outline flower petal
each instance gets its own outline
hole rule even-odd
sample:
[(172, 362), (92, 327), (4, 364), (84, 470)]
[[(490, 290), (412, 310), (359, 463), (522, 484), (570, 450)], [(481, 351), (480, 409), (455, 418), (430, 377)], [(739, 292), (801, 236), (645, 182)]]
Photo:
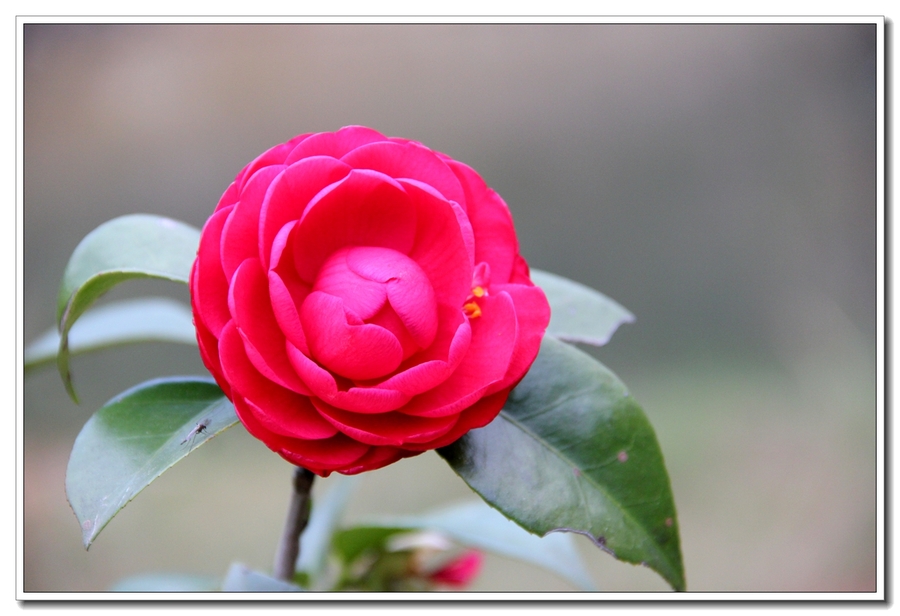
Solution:
[(416, 211), (402, 187), (389, 177), (374, 171), (353, 170), (343, 179), (320, 192), (307, 208), (302, 219), (289, 240), (292, 246), (295, 267), (301, 278), (311, 283), (316, 279), (319, 270), (328, 257), (339, 249), (348, 246), (380, 246), (408, 254), (415, 238), (416, 224)]
[(362, 380), (376, 378), (393, 372), (400, 364), (403, 358), (403, 348), (394, 334), (378, 325), (352, 321), (353, 314), (347, 311), (341, 299), (323, 292), (315, 291), (306, 298), (301, 308), (300, 315), (312, 357), (335, 373), (353, 380)]
[(359, 126), (347, 126), (336, 132), (326, 132), (313, 135), (294, 148), (284, 161), (289, 164), (307, 157), (323, 155), (340, 158), (352, 150), (366, 144), (387, 139), (384, 135), (370, 128)]
[(423, 452), (412, 452), (392, 447), (384, 446), (372, 447), (364, 456), (350, 464), (344, 466), (339, 472), (349, 475), (357, 474), (366, 471), (379, 469), (401, 459), (418, 455)]
[(301, 466), (325, 478), (332, 472), (343, 472), (347, 468), (355, 468), (362, 464), (362, 459), (374, 449), (362, 443), (353, 440), (340, 433), (329, 439), (316, 441), (288, 440), (275, 440), (270, 447), (285, 459), (296, 466)]
[(410, 397), (396, 390), (377, 387), (354, 387), (350, 381), (337, 377), (321, 367), (295, 346), (288, 342), (287, 347), (288, 357), (298, 374), (317, 397), (338, 408), (351, 410), (361, 413), (383, 413), (397, 409), (409, 401)]
[(242, 188), (243, 186), (258, 170), (271, 165), (276, 165), (285, 164), (285, 157), (301, 143), (312, 135), (308, 133), (299, 135), (286, 142), (273, 147), (261, 154), (242, 169), (237, 176), (235, 180), (238, 189)]
[(395, 412), (384, 413), (376, 415), (356, 413), (338, 409), (314, 398), (313, 403), (318, 411), (339, 430), (351, 438), (370, 445), (404, 447), (410, 443), (418, 443), (431, 441), (447, 433), (457, 422), (457, 415), (435, 418), (415, 417)]
[[(295, 276), (285, 279), (280, 272), (268, 271), (269, 291), (273, 313), (280, 329), (288, 340), (305, 354), (310, 353), (300, 319), (298, 306), (300, 306), (311, 289)], [(285, 273), (294, 273), (292, 269)]]
[(433, 187), (446, 199), (461, 203), (465, 203), (465, 196), (460, 182), (444, 161), (431, 150), (414, 142), (401, 143), (390, 141), (381, 141), (360, 146), (342, 157), (342, 161), (354, 168), (376, 170), (394, 178), (407, 178), (420, 181)]
[(293, 438), (308, 439), (320, 439), (327, 438), (335, 434), (336, 430), (318, 414), (310, 402), (309, 397), (299, 395), (268, 380), (258, 372), (249, 360), (245, 351), (244, 344), (235, 324), (231, 322), (224, 330), (219, 340), (219, 349), (223, 372), (232, 387), (232, 401), (236, 403), (240, 397), (260, 426), (273, 433)]
[(500, 383), (489, 388), (488, 393), (504, 387), (512, 387), (521, 380), (536, 358), (550, 318), (550, 308), (545, 293), (538, 287), (519, 284), (492, 285), (492, 293), (507, 293), (512, 299), (515, 306), (518, 331), (515, 348), (506, 374)]
[(303, 395), (307, 395), (311, 393), (293, 369), (288, 359), (285, 347), (285, 335), (279, 327), (268, 297), (269, 285), (258, 259), (252, 258), (244, 261), (237, 270), (232, 280), (229, 296), (229, 304), (235, 323), (238, 327), (244, 341), (244, 345), (251, 363), (265, 377), (281, 386)]
[(263, 168), (253, 175), (242, 188), (239, 199), (224, 226), (220, 243), (221, 261), (226, 278), (230, 279), (234, 272), (244, 259), (259, 257), (259, 223), (260, 209), (267, 191), (274, 178), (285, 168), (281, 165), (274, 165)]
[(438, 417), (456, 413), (471, 405), (481, 397), (490, 386), (504, 378), (515, 347), (518, 329), (513, 301), (507, 293), (502, 292), (480, 298), (481, 316), (470, 321), (472, 329), (472, 340), (465, 357), (450, 377), (440, 385), (412, 399), (409, 404), (401, 408), (400, 412), (423, 417)]
[(483, 397), (460, 413), (457, 423), (445, 434), (429, 442), (417, 444), (410, 444), (405, 447), (414, 451), (436, 449), (450, 445), (472, 429), (483, 427), (492, 421), (499, 413), (508, 398), (509, 390), (503, 390), (491, 395)]
[(469, 293), (474, 263), (473, 232), (466, 215), (458, 204), (440, 199), (414, 183), (402, 180), (401, 184), (416, 208), (418, 221), (414, 245), (408, 253), (409, 257), (419, 265), (428, 277), (434, 290), (437, 302), (452, 305), (461, 304)]
[(221, 334), (222, 329), (231, 318), (227, 303), (229, 285), (222, 268), (220, 257), (220, 242), (222, 229), (233, 207), (226, 207), (214, 213), (204, 226), (201, 235), (197, 257), (194, 267), (196, 272), (192, 279), (191, 294), (196, 316), (202, 321), (213, 335), (217, 337)]
[(475, 244), (475, 262), (485, 261), (490, 264), (494, 282), (505, 282), (510, 280), (518, 250), (518, 243), (514, 229), (512, 217), (506, 204), (500, 196), (486, 185), (481, 177), (472, 169), (466, 165), (457, 161), (446, 162), (458, 177), (466, 193), (467, 213), (474, 232)]
[(461, 311), (440, 305), (439, 310), (441, 328), (433, 343), (428, 348), (412, 357), (402, 364), (395, 374), (378, 384), (379, 388), (396, 390), (410, 397), (423, 393), (445, 381), (454, 371), (467, 354), (472, 336), (471, 326)]
[(279, 232), (286, 224), (300, 219), (309, 203), (325, 188), (345, 177), (352, 170), (349, 166), (332, 157), (316, 156), (299, 161), (284, 169), (283, 173), (273, 181), (266, 194), (260, 208), (257, 240), (259, 244), (259, 251), (265, 268), (274, 267), (270, 262), (274, 241)]

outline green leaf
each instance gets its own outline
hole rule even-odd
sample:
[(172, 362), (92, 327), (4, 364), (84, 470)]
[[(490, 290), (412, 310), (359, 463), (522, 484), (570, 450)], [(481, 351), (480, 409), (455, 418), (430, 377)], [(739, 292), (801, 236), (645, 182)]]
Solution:
[(114, 592), (207, 592), (219, 590), (221, 584), (219, 579), (213, 577), (171, 573), (153, 573), (132, 576), (119, 581), (110, 590)]
[(569, 279), (544, 271), (532, 269), (531, 274), (532, 281), (544, 290), (551, 308), (551, 319), (546, 333), (562, 340), (599, 346), (605, 345), (619, 326), (625, 323), (634, 322), (635, 316), (613, 300), (595, 290)]
[(337, 476), (332, 480), (334, 484), (321, 500), (313, 500), (309, 522), (301, 537), (301, 547), (296, 569), (306, 574), (313, 583), (318, 579), (325, 567), (332, 538), (341, 519), (349, 499), (359, 482), (360, 476)]
[(294, 592), (303, 591), (300, 587), (260, 572), (254, 571), (239, 563), (233, 563), (229, 569), (222, 584), (222, 590), (229, 592)]
[(439, 453), (483, 499), (529, 531), (542, 536), (554, 531), (578, 532), (591, 538), (598, 546), (625, 562), (645, 564), (660, 574), (676, 591), (686, 588), (674, 502), (662, 454), (650, 423), (618, 378), (596, 360), (573, 347), (549, 337), (543, 340), (540, 353), (527, 375), (513, 391), (498, 418), (483, 428), (472, 431)]
[[(77, 354), (129, 343), (152, 341), (160, 341), (196, 345), (196, 337), (190, 308), (182, 303), (171, 299), (154, 297), (117, 301), (89, 310), (72, 327), (69, 332), (68, 350), (70, 354)], [(60, 336), (56, 328), (51, 328), (26, 347), (24, 355), (24, 369), (29, 370), (51, 363), (56, 360), (60, 344)]]
[(126, 280), (138, 278), (155, 278), (187, 283), (199, 244), (200, 232), (187, 224), (163, 217), (143, 214), (135, 214), (114, 219), (102, 224), (82, 239), (71, 256), (64, 274), (57, 302), (57, 316), (60, 340), (57, 364), (68, 393), (77, 401), (70, 375), (68, 333), (74, 323), (92, 303), (114, 286)]
[(82, 529), (84, 546), (88, 547), (113, 516), (155, 479), (197, 447), (238, 421), (231, 404), (212, 379), (200, 377), (173, 377), (145, 382), (117, 396), (94, 414), (85, 425), (76, 439), (68, 464), (66, 479), (67, 496)]
[(595, 587), (582, 562), (570, 535), (556, 534), (540, 537), (529, 533), (481, 501), (474, 501), (436, 510), (420, 516), (393, 516), (365, 522), (370, 526), (377, 524), (387, 530), (401, 528), (439, 531), (461, 544), (525, 561), (544, 568), (566, 579), (580, 589), (593, 591)]
[(409, 531), (409, 528), (402, 526), (394, 527), (366, 525), (343, 529), (335, 533), (332, 544), (337, 555), (343, 563), (350, 564), (365, 552), (369, 550), (383, 551), (386, 542), (389, 537), (395, 534)]

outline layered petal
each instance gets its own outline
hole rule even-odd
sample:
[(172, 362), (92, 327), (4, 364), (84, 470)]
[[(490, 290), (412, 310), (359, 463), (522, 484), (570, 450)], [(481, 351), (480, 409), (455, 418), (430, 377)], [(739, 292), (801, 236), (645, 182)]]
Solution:
[(550, 307), (544, 292), (539, 288), (532, 285), (512, 284), (492, 285), (492, 292), (507, 294), (512, 300), (515, 307), (518, 330), (515, 347), (505, 375), (500, 384), (489, 389), (489, 393), (504, 387), (508, 388), (516, 385), (523, 377), (537, 356), (544, 333), (549, 323), (550, 315)]
[(457, 368), (444, 382), (412, 399), (409, 404), (401, 408), (401, 412), (422, 417), (439, 417), (458, 413), (481, 398), (488, 387), (504, 378), (515, 347), (518, 329), (514, 304), (508, 293), (501, 293), (480, 299), (481, 316), (471, 319), (472, 337), (467, 353)]
[(510, 280), (518, 253), (518, 244), (511, 215), (507, 206), (500, 196), (486, 185), (481, 177), (472, 169), (466, 165), (457, 161), (451, 161), (447, 163), (460, 180), (466, 195), (467, 213), (473, 229), (475, 242), (475, 262), (485, 261), (489, 263), (496, 281), (501, 282)]
[(290, 238), (294, 266), (301, 279), (312, 283), (316, 278), (319, 270), (332, 253), (347, 246), (375, 246), (388, 248), (404, 254), (408, 253), (414, 242), (416, 227), (416, 211), (407, 194), (396, 181), (378, 172), (363, 170), (353, 170), (345, 178), (321, 191), (309, 205)]
[(265, 267), (269, 267), (274, 242), (277, 235), (287, 224), (300, 219), (309, 203), (325, 188), (345, 177), (351, 171), (350, 167), (334, 158), (325, 156), (316, 156), (301, 160), (289, 166), (281, 166), (284, 172), (274, 178), (269, 187), (260, 206), (256, 228), (258, 235), (259, 253)]
[(241, 400), (247, 407), (260, 426), (273, 433), (293, 438), (317, 440), (333, 436), (337, 431), (317, 413), (308, 397), (299, 395), (268, 380), (256, 370), (247, 357), (242, 338), (234, 324), (230, 323), (224, 330), (219, 342), (219, 350), (224, 376), (231, 385), (232, 401)]
[(222, 267), (220, 255), (220, 243), (222, 230), (233, 207), (229, 206), (215, 212), (202, 229), (197, 258), (193, 267), (191, 282), (192, 303), (195, 319), (201, 321), (213, 336), (218, 337), (230, 318), (227, 300), (229, 284)]
[(308, 157), (322, 155), (340, 158), (352, 150), (366, 144), (385, 140), (384, 135), (370, 128), (359, 126), (348, 126), (332, 133), (317, 133), (302, 141), (286, 156), (285, 164), (289, 164)]
[(288, 461), (324, 476), (334, 471), (352, 475), (447, 445), (496, 417), (510, 392), (534, 361), (550, 316), (544, 292), (532, 285), (505, 202), (470, 168), (414, 141), (387, 137), (369, 128), (351, 125), (336, 132), (302, 135), (267, 151), (245, 167), (224, 193), (204, 229), (190, 278), (191, 300), (201, 358), (229, 398), (248, 431)]
[(248, 357), (256, 369), (267, 378), (280, 386), (306, 396), (311, 393), (296, 374), (287, 357), (285, 335), (279, 327), (267, 295), (269, 285), (258, 259), (252, 258), (244, 261), (235, 273), (232, 282), (229, 295), (229, 307), (235, 324), (240, 332)]

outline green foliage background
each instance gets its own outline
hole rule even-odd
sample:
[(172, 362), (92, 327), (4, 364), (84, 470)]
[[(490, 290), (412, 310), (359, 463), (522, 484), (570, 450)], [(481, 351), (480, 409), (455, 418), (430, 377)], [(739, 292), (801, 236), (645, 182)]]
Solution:
[[(56, 291), (67, 260), (79, 239), (108, 218), (135, 212), (160, 213), (200, 227), (237, 171), (257, 153), (300, 132), (330, 130), (355, 122), (426, 143), (472, 165), (510, 203), (524, 254), (532, 265), (583, 282), (618, 301), (638, 317), (595, 355), (620, 376), (647, 413), (660, 442), (675, 493), (689, 587), (693, 590), (869, 590), (875, 585), (875, 26), (855, 25), (511, 26), (45, 26), (25, 28), (25, 341), (54, 323)], [(129, 504), (87, 553), (64, 492), (65, 465), (75, 436), (92, 412), (112, 396), (146, 378), (203, 372), (194, 349), (156, 344), (76, 358), (72, 363), (82, 406), (69, 401), (53, 369), (29, 377), (25, 384), (25, 590), (103, 590), (125, 575), (170, 569), (220, 577), (236, 558), (257, 569), (268, 570), (286, 507), (290, 468), (241, 430), (230, 430), (196, 452)], [(472, 493), (436, 454), (430, 453), (369, 475), (350, 505), (349, 520), (372, 514), (414, 514)], [(489, 560), (476, 589), (549, 590), (572, 588), (544, 571), (497, 558)], [(579, 540), (600, 589), (665, 589), (664, 582), (648, 570), (615, 562)], [(188, 298), (180, 284), (126, 282), (109, 299), (149, 293)]]

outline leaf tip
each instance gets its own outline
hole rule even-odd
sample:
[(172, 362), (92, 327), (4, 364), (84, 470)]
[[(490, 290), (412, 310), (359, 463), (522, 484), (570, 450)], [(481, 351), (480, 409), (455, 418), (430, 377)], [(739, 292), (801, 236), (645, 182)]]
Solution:
[(96, 535), (96, 530), (94, 520), (86, 519), (81, 522), (82, 534), (82, 541), (86, 551), (89, 549)]

